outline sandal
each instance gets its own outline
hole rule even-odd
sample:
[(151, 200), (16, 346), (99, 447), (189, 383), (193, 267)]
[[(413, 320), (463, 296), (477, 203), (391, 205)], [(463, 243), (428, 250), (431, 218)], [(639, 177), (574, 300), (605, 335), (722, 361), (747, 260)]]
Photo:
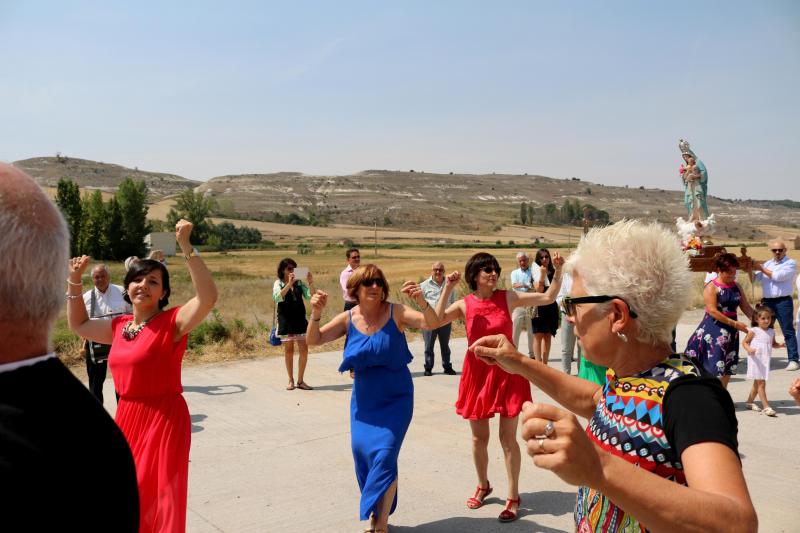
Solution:
[(746, 403), (747, 409), (757, 412), (761, 412), (762, 410), (759, 406), (754, 403)]
[(518, 509), (521, 500), (519, 497), (516, 499), (507, 499), (505, 507), (498, 517), (498, 520), (505, 523), (514, 521), (518, 519), (518, 512), (513, 511), (509, 509), (510, 505), (516, 504)]
[[(484, 488), (479, 485), (477, 486), (475, 494), (473, 497), (468, 498), (466, 504), (469, 509), (476, 509), (480, 508), (483, 504), (486, 498), (491, 494), (493, 490), (489, 483), (487, 481), (487, 486), (488, 487)], [(483, 498), (478, 499), (480, 492), (483, 492)]]
[(776, 417), (777, 415), (775, 410), (770, 407), (766, 407), (768, 408), (763, 409), (763, 414), (770, 417)]
[(294, 390), (296, 387), (293, 379), (290, 379), (287, 388), (286, 386), (286, 390)]
[(303, 381), (299, 381), (297, 385), (297, 388), (304, 390), (313, 390), (313, 387), (310, 386)]

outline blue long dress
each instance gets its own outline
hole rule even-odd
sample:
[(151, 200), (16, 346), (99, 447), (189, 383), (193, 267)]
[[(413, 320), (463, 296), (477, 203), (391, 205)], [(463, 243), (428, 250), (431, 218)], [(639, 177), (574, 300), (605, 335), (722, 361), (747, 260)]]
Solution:
[[(351, 312), (340, 372), (355, 370), (355, 376), (351, 399), (351, 443), (357, 479), (361, 491), (360, 510), (360, 520), (366, 520), (377, 511), (378, 501), (398, 476), (397, 462), (401, 446), (413, 414), (413, 384), (408, 365), (413, 357), (408, 347), (405, 336), (398, 328), (393, 318), (392, 305), (389, 320), (382, 329), (371, 335), (366, 335), (353, 326)], [(389, 514), (394, 513), (397, 503), (396, 492)]]

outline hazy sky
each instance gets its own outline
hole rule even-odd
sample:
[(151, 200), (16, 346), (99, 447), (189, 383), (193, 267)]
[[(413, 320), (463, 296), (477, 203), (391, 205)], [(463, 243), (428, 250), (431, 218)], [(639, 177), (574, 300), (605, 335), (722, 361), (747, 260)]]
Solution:
[(613, 184), (679, 189), (677, 139), (686, 137), (710, 170), (710, 194), (726, 198), (800, 199), (800, 2), (792, 1), (508, 1), (327, 1), (309, 2), (21, 1), (0, 0), (0, 159), (8, 161), (60, 153), (202, 179), (224, 174), (294, 170), (309, 173), (344, 174), (370, 168), (479, 173), (533, 173)]

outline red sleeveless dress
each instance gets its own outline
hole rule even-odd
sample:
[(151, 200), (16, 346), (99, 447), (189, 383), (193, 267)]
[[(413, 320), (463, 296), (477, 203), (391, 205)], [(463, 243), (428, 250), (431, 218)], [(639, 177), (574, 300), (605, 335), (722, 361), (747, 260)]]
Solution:
[(176, 318), (179, 306), (162, 312), (152, 319), (133, 340), (125, 340), (122, 335), (124, 325), (131, 319), (131, 314), (112, 319), (113, 343), (108, 359), (116, 390), (120, 395), (115, 420), (127, 439), (133, 455), (137, 474), (140, 503), (140, 533), (181, 533), (185, 532), (187, 501), (188, 474), (191, 427), (189, 411), (182, 394), (181, 365), (188, 337), (184, 336), (177, 342), (173, 341)]
[[(496, 365), (489, 365), (477, 359), (471, 351), (467, 351), (462, 370), (456, 407), (456, 412), (466, 419), (475, 420), (492, 418), (496, 412), (505, 417), (515, 417), (520, 413), (523, 403), (532, 399), (529, 381), (523, 377), (508, 373)], [(482, 300), (469, 293), (464, 299), (466, 310), (466, 330), (469, 345), (485, 335), (504, 334), (508, 339), (512, 339), (512, 320), (508, 310), (506, 290), (496, 290), (490, 299)]]

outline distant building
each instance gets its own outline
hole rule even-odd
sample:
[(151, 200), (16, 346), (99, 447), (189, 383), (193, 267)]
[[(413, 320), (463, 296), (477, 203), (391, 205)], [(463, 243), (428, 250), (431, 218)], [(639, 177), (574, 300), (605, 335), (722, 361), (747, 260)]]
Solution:
[(144, 241), (149, 252), (155, 249), (159, 249), (163, 251), (166, 256), (176, 256), (176, 238), (174, 232), (153, 232), (145, 236)]

